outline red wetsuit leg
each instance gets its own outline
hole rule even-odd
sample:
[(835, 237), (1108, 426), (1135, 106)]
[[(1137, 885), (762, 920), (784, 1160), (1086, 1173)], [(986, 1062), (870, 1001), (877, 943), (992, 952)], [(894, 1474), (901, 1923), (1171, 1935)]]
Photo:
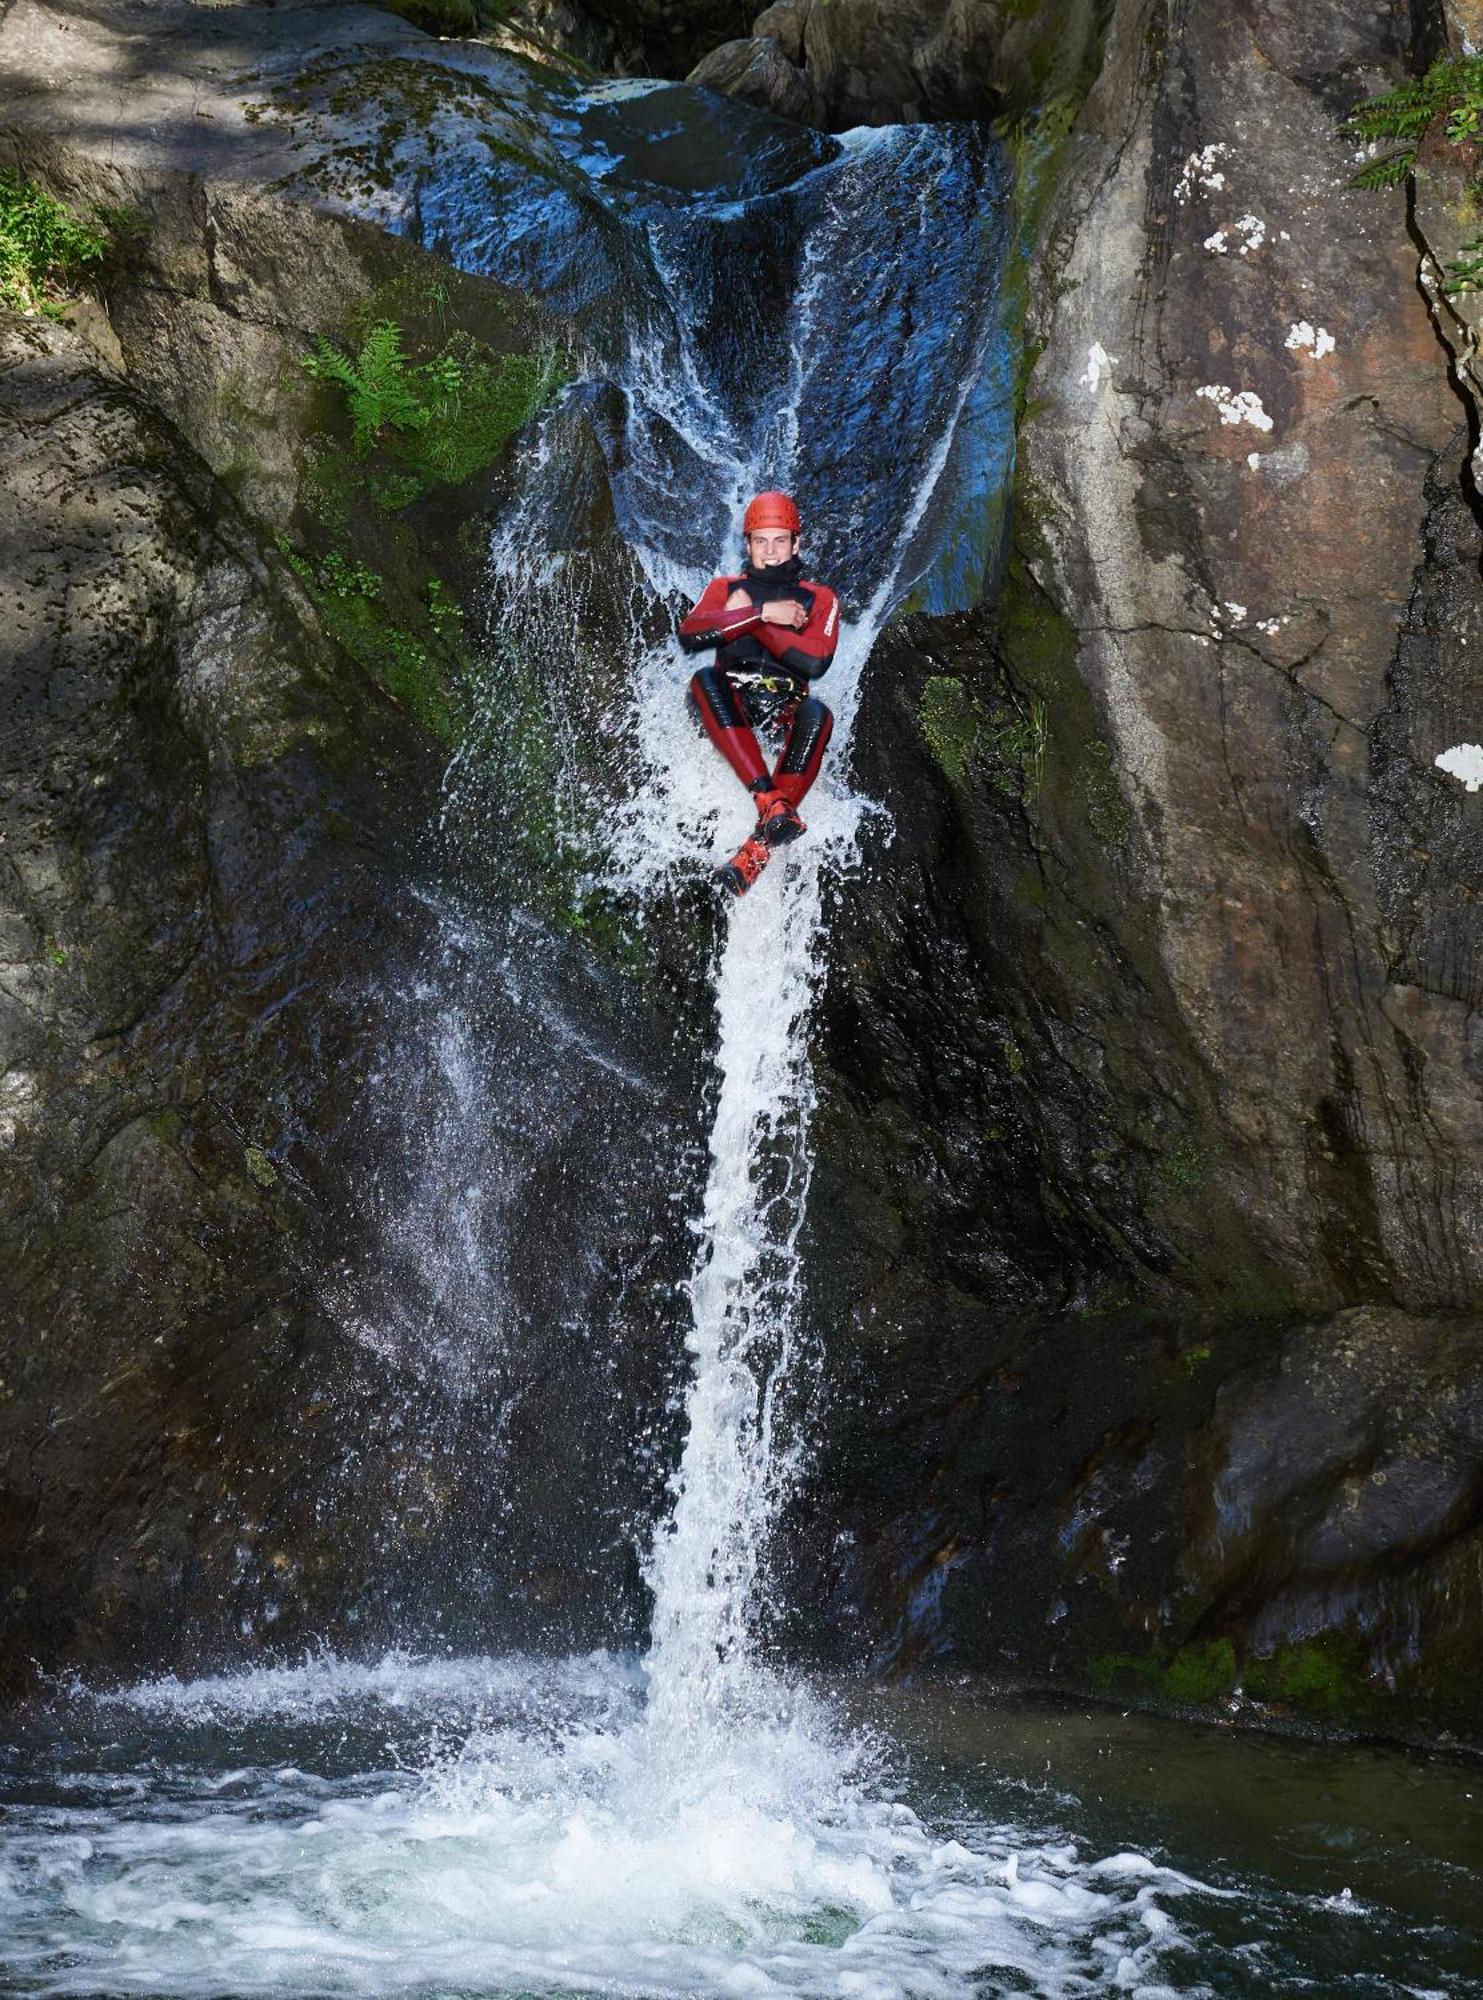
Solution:
[(775, 781), (776, 788), (795, 808), (805, 796), (817, 777), (833, 727), (833, 713), (817, 698), (810, 696), (799, 701), (794, 711)]
[(745, 786), (751, 791), (771, 789), (773, 781), (753, 728), (728, 677), (720, 668), (713, 666), (699, 670), (690, 681), (690, 694), (707, 735)]

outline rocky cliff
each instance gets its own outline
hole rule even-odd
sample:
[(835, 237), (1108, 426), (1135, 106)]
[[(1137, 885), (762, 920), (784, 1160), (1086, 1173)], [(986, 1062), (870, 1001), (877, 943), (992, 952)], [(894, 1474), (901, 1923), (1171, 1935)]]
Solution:
[[(994, 1665), (1207, 1696), (1236, 1689), (1335, 1711), (1401, 1687), (1456, 1722), (1473, 1716), (1465, 1635), (1477, 1631), (1479, 1190), (1477, 995), (1480, 802), (1434, 760), (1477, 728), (1478, 527), (1469, 472), (1470, 416), (1436, 329), (1401, 204), (1356, 188), (1341, 115), (1437, 54), (1430, 20), (1337, 7), (1315, 16), (1123, 3), (1071, 144), (1029, 282), (1030, 351), (1009, 568), (997, 602), (956, 621), (907, 621), (879, 659), (863, 754), (901, 829), (870, 893), (843, 910), (816, 1263), (863, 1350), (827, 1453), (853, 1510), (836, 1556), (839, 1601), (891, 1607), (899, 1643)], [(909, 775), (927, 754), (939, 769), (931, 797)], [(865, 1469), (892, 1466), (884, 1497)]]
[[(935, 1658), (1176, 1700), (1234, 1697), (1372, 1726), (1475, 1729), (1482, 1426), (1476, 917), (1482, 799), (1434, 760), (1479, 732), (1471, 305), (1445, 278), (1466, 243), (1475, 143), (1426, 138), (1408, 197), (1358, 189), (1345, 112), (1423, 68), (1464, 30), (1425, 7), (1211, 10), (1144, 0), (1105, 11), (813, 4), (770, 9), (727, 62), (764, 63), (807, 123), (985, 114), (1011, 106), (1019, 249), (1007, 276), (1004, 336), (1024, 339), (1018, 462), (1003, 575), (978, 607), (897, 620), (871, 661), (856, 758), (894, 827), (836, 907), (808, 1268), (832, 1391), (786, 1559), (795, 1643), (888, 1663)], [(61, 194), (131, 216), (86, 343), (28, 320), (9, 326), (6, 587), (15, 590), (5, 1101), (10, 1317), (5, 1519), (18, 1615), (10, 1663), (207, 1649), (469, 1615), (484, 1636), (590, 1638), (633, 1625), (631, 1530), (654, 1506), (667, 1450), (665, 1405), (704, 1073), (703, 926), (636, 961), (553, 874), (470, 880), (428, 834), (474, 651), (441, 606), (478, 606), (478, 544), (500, 500), (504, 433), (454, 477), (350, 450), (343, 410), (300, 366), (321, 339), (347, 354), (389, 315), (418, 367), (478, 368), (589, 336), (605, 295), (647, 279), (548, 135), (570, 112), (569, 65), (428, 36), (372, 8), (161, 8), (142, 46), (123, 7), (66, 14), (23, 0), (5, 17), (6, 155)], [(496, 1369), (480, 1293), (431, 1297), (420, 1191), (434, 1172), (494, 1194), (457, 1212), (520, 1329), (518, 1381)], [(490, 1091), (501, 1127), (466, 1156), (404, 1096), (390, 1021), (437, 1046), (440, 1091)], [(592, 619), (627, 599), (593, 408), (580, 413), (562, 551), (599, 547), (618, 585)], [(647, 144), (679, 191), (707, 146), (741, 159), (737, 105), (657, 94)], [(830, 141), (766, 118), (755, 156), (788, 173)], [(549, 846), (533, 792), (488, 806), (523, 854)], [(511, 285), (455, 271), (486, 239), (510, 245)], [(523, 694), (515, 722), (550, 781), (548, 718)], [(433, 1310), (457, 1332), (441, 1359), (418, 1343)], [(621, 1329), (614, 1369), (573, 1329)], [(579, 1257), (598, 1185), (609, 1231)], [(645, 1171), (600, 1178), (615, 1148)]]
[[(141, 50), (126, 9), (13, 9), (5, 21), (8, 158), (114, 231), (100, 302), (81, 302), (73, 332), (10, 312), (4, 337), (5, 841), (3, 1513), (7, 1680), (61, 1660), (113, 1663), (466, 1619), (483, 1634), (596, 1640), (634, 1618), (632, 1520), (650, 1511), (663, 1460), (632, 1450), (635, 1430), (660, 1426), (665, 1341), (636, 1342), (621, 1394), (590, 1396), (591, 1360), (565, 1329), (613, 1316), (630, 1288), (648, 1330), (668, 1326), (683, 1244), (662, 1228), (686, 1165), (701, 1020), (685, 1051), (647, 991), (592, 949), (546, 875), (517, 910), (493, 860), (482, 876), (437, 833), (445, 773), (472, 715), (475, 593), (510, 431), (543, 391), (531, 344), (560, 338), (506, 287), (466, 277), (394, 230), (442, 130), (517, 149), (567, 84), (564, 73), (440, 42), (378, 9), (194, 10), (160, 10)], [(393, 379), (455, 383), (449, 417), (362, 455), (353, 448), (343, 393), (303, 368), (322, 344), (365, 369), (367, 329), (392, 324), (407, 352)], [(568, 1155), (602, 1159), (620, 1126), (652, 1161), (653, 1175), (612, 1195), (605, 1255), (570, 1258), (548, 1226)], [(501, 1098), (506, 1114), (461, 1158), (446, 1137), (459, 1090)], [(462, 1274), (441, 1254), (448, 1207), (427, 1197), (451, 1175), (469, 1182)], [(489, 1471), (494, 1454), (518, 1469), (519, 1511)], [(533, 824), (513, 851), (549, 847)]]
[[(73, 335), (7, 314), (3, 348), (6, 787), (3, 1174), (5, 1212), (6, 1668), (78, 1652), (79, 1627), (107, 1625), (112, 1647), (182, 1610), (182, 1596), (229, 1594), (249, 1542), (286, 1480), (306, 1495), (339, 1458), (310, 1410), (328, 1363), (310, 1301), (337, 1177), (332, 1163), (377, 1056), (377, 990), (416, 957), (421, 920), (405, 906), (418, 828), (406, 805), (435, 778), (424, 745), (334, 655), (288, 568), (264, 548), (191, 447)], [(281, 1439), (278, 1477), (261, 1468), (268, 1436)], [(282, 1438), (285, 1401), (301, 1418)]]
[(1095, 71), (1107, 8), (1090, 0), (1070, 0), (1070, 4), (1025, 6), (1014, 0), (905, 0), (883, 7), (878, 0), (778, 0), (753, 20), (750, 35), (738, 35), (709, 51), (690, 73), (690, 80), (790, 118), (840, 132), (860, 125), (1024, 115), (1085, 89)]

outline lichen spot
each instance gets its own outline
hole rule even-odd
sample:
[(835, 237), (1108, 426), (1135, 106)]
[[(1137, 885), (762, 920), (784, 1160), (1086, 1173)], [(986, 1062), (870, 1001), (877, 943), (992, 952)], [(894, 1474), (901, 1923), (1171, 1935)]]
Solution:
[(1174, 190), (1175, 200), (1183, 206), (1197, 190), (1214, 191), (1223, 190), (1226, 184), (1225, 174), (1217, 168), (1216, 162), (1230, 153), (1230, 146), (1217, 142), (1190, 153), (1185, 161)]
[(1253, 213), (1247, 213), (1232, 223), (1223, 224), (1204, 240), (1204, 248), (1213, 255), (1225, 255), (1232, 247), (1243, 257), (1263, 246), (1267, 236), (1267, 224)]
[(1116, 361), (1099, 342), (1093, 342), (1088, 351), (1088, 366), (1078, 381), (1094, 396), (1098, 391), (1104, 374), (1110, 375), (1110, 370)]
[(1315, 328), (1307, 319), (1291, 324), (1284, 343), (1286, 348), (1293, 351), (1309, 350), (1315, 360), (1323, 358), (1334, 351), (1336, 344), (1334, 336), (1322, 326)]
[(1274, 421), (1265, 411), (1260, 397), (1256, 392), (1248, 390), (1236, 390), (1224, 385), (1203, 385), (1196, 392), (1200, 398), (1211, 401), (1219, 411), (1222, 425), (1248, 424), (1262, 431), (1272, 431)]
[(1471, 794), (1483, 789), (1483, 744), (1461, 743), (1437, 755), (1434, 760), (1435, 765), (1460, 781)]

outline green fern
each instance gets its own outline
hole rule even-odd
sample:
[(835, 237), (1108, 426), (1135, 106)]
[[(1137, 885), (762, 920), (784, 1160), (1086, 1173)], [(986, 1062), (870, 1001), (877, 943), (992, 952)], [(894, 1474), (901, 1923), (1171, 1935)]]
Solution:
[(7, 168), (0, 171), (0, 302), (50, 317), (61, 317), (60, 294), (76, 285), (88, 268), (101, 262), (109, 243), (105, 231), (88, 225), (50, 195)]
[(1421, 141), (1437, 117), (1446, 117), (1446, 136), (1453, 144), (1478, 139), (1483, 130), (1483, 57), (1445, 58), (1433, 64), (1424, 75), (1356, 106), (1342, 122), (1346, 135), (1356, 141), (1396, 140), (1402, 142), (1399, 149), (1359, 170), (1349, 184), (1357, 188), (1383, 188), (1399, 184), (1413, 168)]
[(386, 428), (402, 432), (419, 432), (430, 420), (431, 412), (420, 394), (402, 349), (400, 329), (389, 320), (374, 322), (353, 360), (325, 336), (318, 339), (315, 352), (301, 363), (310, 377), (336, 385), (344, 391), (352, 425), (352, 449), (362, 458)]
[(1355, 189), (1382, 190), (1399, 185), (1414, 167), (1417, 155), (1415, 147), (1390, 154), (1368, 165), (1352, 176), (1349, 185)]
[(1360, 140), (1395, 139), (1418, 141), (1455, 91), (1455, 81), (1450, 73), (1459, 66), (1446, 61), (1434, 65), (1423, 78), (1413, 79), (1391, 91), (1360, 103), (1344, 118), (1345, 128)]
[(1464, 292), (1483, 290), (1483, 236), (1479, 236), (1461, 247), (1457, 255), (1447, 263), (1443, 289), (1450, 297)]
[(369, 490), (373, 503), (384, 511), (397, 512), (430, 485), (461, 483), (497, 458), (511, 436), (526, 423), (564, 381), (564, 365), (555, 352), (493, 354), (466, 335), (456, 334), (442, 352), (422, 363), (412, 363), (404, 353), (401, 331), (392, 321), (375, 322), (354, 357), (324, 336), (301, 364), (311, 377), (341, 390), (351, 420), (353, 455), (363, 460), (378, 443), (398, 467), (373, 474)]

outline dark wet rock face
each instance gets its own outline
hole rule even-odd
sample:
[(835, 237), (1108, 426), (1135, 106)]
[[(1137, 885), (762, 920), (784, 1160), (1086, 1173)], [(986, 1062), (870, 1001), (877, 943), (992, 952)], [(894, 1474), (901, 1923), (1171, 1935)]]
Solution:
[(1007, 1679), (1066, 1680), (1089, 1690), (1173, 1702), (1231, 1701), (1239, 1714), (1477, 1735), (1477, 1703), (1468, 1665), (1480, 1615), (1477, 1447), (1483, 1356), (1477, 1321), (1361, 1308), (1318, 1323), (1224, 1325), (1193, 1341), (1188, 1327), (1074, 1317), (1030, 1335), (1003, 1329), (980, 1338), (975, 1373), (956, 1378), (929, 1414), (920, 1401), (919, 1353), (908, 1341), (882, 1358), (865, 1393), (840, 1397), (824, 1463), (844, 1465), (867, 1427), (878, 1446), (876, 1490), (848, 1514), (807, 1600), (897, 1665), (970, 1660)]
[[(84, 1649), (105, 1626), (112, 1646), (179, 1612), (183, 1586), (228, 1594), (272, 1487), (306, 1494), (331, 1471), (304, 1405), (327, 1366), (355, 1380), (355, 1356), (327, 1365), (320, 1326), (301, 1309), (324, 1245), (313, 1225), (336, 1144), (351, 1124), (376, 1032), (373, 966), (389, 976), (418, 949), (418, 920), (389, 889), (406, 872), (407, 821), (397, 806), (434, 775), (396, 716), (349, 682), (283, 565), (264, 559), (251, 532), (188, 446), (67, 334), (9, 315), (4, 329), (5, 927), (3, 1136), (7, 1666)], [(285, 1460), (275, 1478), (260, 1463), (269, 1436)]]
[(704, 51), (742, 32), (750, 11), (748, 0), (582, 0), (582, 12), (630, 51), (629, 66), (663, 77), (683, 77)]
[[(4, 1212), (0, 1531), (10, 1600), (0, 1674), (22, 1676), (33, 1662), (175, 1660), (247, 1645), (434, 1628), (578, 1645), (625, 1630), (639, 1614), (631, 1537), (664, 1474), (664, 1343), (588, 1351), (580, 1329), (673, 1319), (682, 1238), (659, 1227), (694, 1170), (685, 1063), (662, 1005), (531, 917), (511, 924), (490, 896), (461, 911), (431, 840), (446, 754), (330, 644), (300, 590), (182, 437), (71, 335), (12, 317), (5, 326), (3, 389), (7, 780), (0, 1183)], [(604, 1238), (574, 1258), (550, 1223), (595, 1191), (571, 1181), (573, 1158), (602, 1163), (627, 1144), (641, 1145), (653, 1173), (606, 1192)], [(449, 1115), (460, 1089), (506, 1107), (491, 1129)], [(466, 1199), (428, 1201), (460, 1176)]]
[[(251, 18), (260, 69), (245, 79), (230, 13), (154, 69), (123, 111), (110, 94), (109, 10), (76, 25), (31, 9), (7, 23), (6, 59), (46, 76), (73, 50), (74, 113), (98, 91), (113, 121), (59, 132), (47, 92), (26, 93), (6, 144), (71, 199), (126, 202), (136, 222), (90, 346), (30, 322), (6, 328), (5, 737), (14, 790), (3, 842), (5, 1321), (0, 1461), (8, 1619), (0, 1675), (23, 1676), (33, 1663), (174, 1661), (259, 1645), (437, 1630), (492, 1643), (588, 1644), (635, 1629), (634, 1529), (651, 1515), (668, 1460), (667, 1359), (688, 1243), (671, 1212), (696, 1172), (699, 1046), (693, 950), (626, 972), (572, 931), (559, 886), (525, 872), (513, 915), (510, 882), (434, 839), (449, 748), (326, 630), (333, 590), (311, 602), (269, 538), (363, 560), (343, 506), (325, 530), (323, 472), (332, 412), (297, 365), (313, 341), (386, 313), (413, 335), (507, 346), (524, 330), (507, 297), (343, 211), (389, 198), (384, 180), (348, 187), (354, 116), (343, 95), (359, 63), (362, 115), (392, 126), (421, 92), (457, 119), (468, 102), (445, 47), (370, 9)], [(383, 606), (438, 577), (464, 591), (480, 570), (494, 465), (384, 524)], [(329, 98), (314, 160), (267, 110), (276, 75), (301, 79), (309, 44), (308, 88)], [(535, 88), (522, 68), (490, 56), (510, 132), (527, 130)], [(258, 181), (321, 168), (316, 206), (264, 196)], [(573, 1257), (562, 1219), (602, 1203), (604, 1236)], [(608, 1163), (631, 1145), (651, 1170), (608, 1188)], [(505, 1108), (494, 1122), (462, 1115), (468, 1092)], [(352, 16), (370, 47), (331, 40)], [(595, 487), (572, 531), (594, 535)], [(674, 992), (694, 1027), (677, 1040)], [(651, 1338), (621, 1337), (629, 1313)]]
[(1427, 18), (1355, 7), (1227, 13), (1130, 4), (1116, 10), (1101, 76), (1083, 112), (1029, 292), (1036, 363), (1021, 432), (1014, 549), (998, 604), (953, 620), (907, 621), (877, 650), (861, 719), (861, 764), (900, 830), (839, 917), (814, 1230), (819, 1309), (838, 1328), (838, 1402), (822, 1463), (846, 1536), (831, 1556), (810, 1548), (801, 1598), (872, 1606), (892, 1648), (1194, 1699), (1234, 1690), (1323, 1712), (1420, 1717), (1477, 1730), (1476, 1697), (1457, 1670), (1481, 1609), (1462, 1577), (1476, 1560), (1480, 1145), (1474, 999), (1481, 802), (1433, 760), (1474, 730), (1480, 533), (1467, 461), (1469, 433), (1398, 210), (1346, 185), (1355, 163), (1336, 121), (1361, 92), (1382, 90), (1431, 53)]

